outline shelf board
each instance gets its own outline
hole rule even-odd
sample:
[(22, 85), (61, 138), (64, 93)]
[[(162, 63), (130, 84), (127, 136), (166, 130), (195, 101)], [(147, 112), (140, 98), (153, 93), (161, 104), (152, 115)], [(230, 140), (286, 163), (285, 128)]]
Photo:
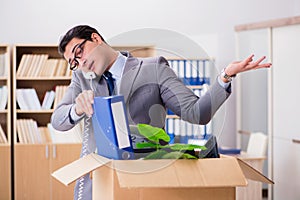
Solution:
[(46, 110), (25, 110), (17, 109), (17, 113), (37, 113), (44, 114), (51, 113), (55, 110), (54, 109)]
[[(79, 145), (79, 147), (80, 147), (82, 143), (74, 143), (76, 142), (70, 143), (54, 143), (50, 142), (42, 143), (22, 143), (18, 142), (13, 145), (18, 146), (41, 146), (54, 145), (58, 146), (71, 145)], [(0, 144), (4, 144), (5, 143), (0, 143)]]
[(71, 80), (71, 76), (54, 76), (50, 77), (17, 77), (18, 82), (20, 80), (36, 81), (40, 81), (55, 80)]
[(0, 110), (0, 114), (2, 114), (5, 113), (3, 114), (8, 113), (7, 109), (3, 110)]
[(0, 76), (0, 80), (3, 81), (3, 80), (7, 80), (7, 76)]

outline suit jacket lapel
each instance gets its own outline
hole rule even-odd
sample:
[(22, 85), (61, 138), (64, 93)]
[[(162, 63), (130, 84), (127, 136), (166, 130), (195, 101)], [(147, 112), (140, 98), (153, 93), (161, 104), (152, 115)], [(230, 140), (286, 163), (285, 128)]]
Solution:
[(133, 86), (133, 84), (140, 69), (142, 62), (136, 58), (129, 55), (129, 56), (127, 59), (122, 77), (120, 85), (120, 94), (124, 95), (125, 102), (127, 103), (129, 94), (130, 94)]

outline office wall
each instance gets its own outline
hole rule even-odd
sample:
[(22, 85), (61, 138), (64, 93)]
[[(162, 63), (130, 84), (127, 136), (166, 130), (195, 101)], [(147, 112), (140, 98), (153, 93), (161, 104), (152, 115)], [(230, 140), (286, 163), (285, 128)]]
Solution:
[[(240, 24), (278, 18), (294, 16), (300, 14), (300, 4), (299, 0), (242, 0), (209, 0), (189, 0), (185, 1), (173, 0), (157, 0), (145, 1), (133, 0), (125, 1), (109, 0), (105, 1), (93, 0), (77, 1), (79, 0), (53, 0), (49, 1), (33, 0), (0, 0), (0, 43), (6, 43), (10, 44), (21, 43), (57, 43), (60, 35), (76, 24), (89, 24), (98, 28), (103, 35), (108, 39), (118, 35), (121, 33), (139, 29), (147, 28), (164, 29), (177, 32), (188, 37), (196, 42), (211, 56), (216, 58), (216, 65), (219, 70), (235, 59), (235, 49), (234, 26)], [(225, 144), (231, 146), (235, 144), (235, 96), (233, 94), (219, 113), (217, 117), (221, 120), (217, 120), (220, 125), (222, 134), (221, 141)], [(174, 43), (175, 48), (180, 44)], [(224, 116), (227, 120), (223, 120)], [(127, 41), (134, 43), (134, 41)]]

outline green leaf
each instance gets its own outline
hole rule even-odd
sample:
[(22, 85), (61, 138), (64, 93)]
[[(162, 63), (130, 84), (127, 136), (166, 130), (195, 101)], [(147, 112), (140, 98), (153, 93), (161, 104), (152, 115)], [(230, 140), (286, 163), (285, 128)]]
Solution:
[(177, 144), (179, 143), (171, 145), (166, 146), (166, 147), (171, 149), (175, 151), (181, 151), (192, 150), (197, 149), (206, 150), (206, 148), (207, 147), (198, 145), (190, 144)]
[(181, 158), (186, 159), (199, 159), (197, 157), (187, 153), (184, 153)]
[(148, 160), (146, 159), (162, 159), (163, 156), (168, 153), (167, 151), (163, 150), (158, 150), (156, 151), (151, 153), (144, 158), (144, 159)]
[(149, 147), (153, 148), (157, 148), (157, 144), (156, 144), (149, 142), (144, 142), (142, 143), (138, 143), (137, 142), (136, 147), (140, 149), (145, 148), (149, 148)]
[(143, 159), (197, 159), (199, 158), (195, 156), (188, 153), (185, 153), (185, 151), (195, 151), (196, 149), (205, 150), (207, 150), (205, 146), (196, 145), (192, 144), (180, 144), (165, 145), (161, 143), (159, 143), (163, 141), (168, 143), (170, 141), (170, 137), (169, 136), (163, 129), (149, 125), (145, 124), (138, 124), (137, 127), (139, 134), (143, 136), (149, 140), (151, 142), (137, 143), (137, 148), (149, 148), (149, 147), (158, 149), (156, 151), (149, 154)]
[(176, 152), (171, 152), (166, 154), (162, 156), (162, 159), (180, 159), (182, 157), (183, 153), (178, 151), (174, 151)]
[(162, 141), (168, 142), (170, 141), (170, 137), (169, 136), (163, 129), (146, 124), (138, 124), (137, 126), (140, 134), (147, 138), (149, 140), (157, 144), (159, 144), (159, 140), (164, 140)]

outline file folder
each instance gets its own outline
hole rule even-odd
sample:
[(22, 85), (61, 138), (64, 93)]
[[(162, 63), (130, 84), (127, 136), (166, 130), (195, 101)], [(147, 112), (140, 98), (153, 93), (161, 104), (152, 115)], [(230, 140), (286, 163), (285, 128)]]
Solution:
[(97, 153), (102, 156), (112, 159), (119, 160), (124, 160), (133, 159), (134, 157), (130, 135), (130, 131), (127, 116), (126, 109), (123, 96), (119, 95), (120, 96), (99, 97), (95, 97), (93, 106), (94, 110), (94, 113), (92, 117), (92, 122), (94, 130), (94, 135), (96, 142), (97, 149)]

